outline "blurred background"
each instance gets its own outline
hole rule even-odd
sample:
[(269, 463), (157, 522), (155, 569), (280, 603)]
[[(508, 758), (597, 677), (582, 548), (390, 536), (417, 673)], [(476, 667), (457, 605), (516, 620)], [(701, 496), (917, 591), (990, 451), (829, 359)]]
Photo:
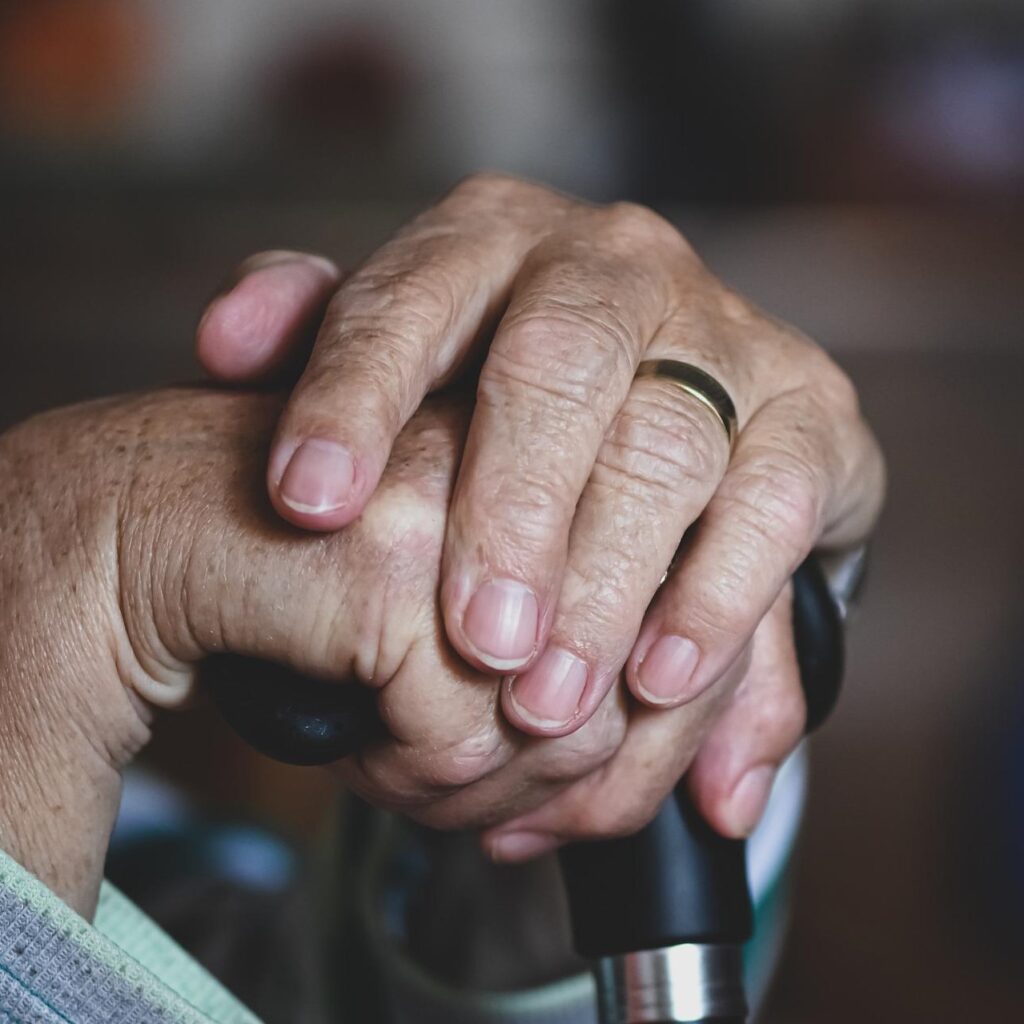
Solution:
[[(267, 247), (310, 248), (352, 265), (462, 175), (486, 167), (527, 175), (595, 200), (626, 197), (652, 204), (680, 226), (718, 275), (822, 342), (851, 373), (891, 461), (891, 499), (875, 545), (871, 587), (852, 634), (846, 701), (813, 748), (813, 776), (788, 948), (762, 1020), (776, 1024), (1020, 1019), (1024, 1004), (1024, 460), (1024, 7), (1016, 0), (390, 0), (5, 0), (0, 1), (0, 426), (48, 405), (195, 376), (191, 336), (202, 306), (245, 254)], [(215, 816), (248, 814), (299, 845), (324, 828), (332, 790), (321, 775), (278, 767), (245, 752), (203, 708), (162, 722), (149, 760), (179, 780)], [(174, 802), (151, 797), (150, 814), (174, 815)]]

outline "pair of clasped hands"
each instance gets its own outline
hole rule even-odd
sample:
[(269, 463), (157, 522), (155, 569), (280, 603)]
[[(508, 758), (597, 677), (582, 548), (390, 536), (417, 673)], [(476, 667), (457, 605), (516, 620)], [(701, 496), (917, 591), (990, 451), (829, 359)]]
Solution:
[[(776, 769), (802, 736), (805, 709), (793, 651), (788, 579), (809, 550), (861, 544), (882, 502), (884, 465), (848, 380), (822, 350), (795, 330), (764, 315), (713, 277), (678, 232), (650, 210), (627, 204), (595, 207), (511, 178), (484, 174), (467, 179), (346, 276), (324, 257), (281, 251), (252, 256), (206, 311), (196, 333), (201, 364), (224, 388), (176, 389), (92, 403), (38, 417), (3, 436), (0, 550), (8, 645), (1, 662), (8, 690), (36, 687), (0, 725), (35, 766), (0, 802), (6, 844), (76, 907), (92, 908), (123, 767), (147, 739), (153, 709), (179, 707), (191, 697), (202, 658), (223, 651), (271, 659), (315, 676), (375, 688), (388, 737), (336, 766), (344, 781), (368, 799), (434, 826), (480, 828), (485, 849), (498, 861), (526, 860), (574, 839), (624, 834), (644, 824), (685, 771), (696, 804), (719, 832), (742, 837), (759, 821)], [(711, 373), (733, 397), (740, 429), (733, 450), (712, 410), (666, 379), (634, 376), (643, 359), (678, 359)], [(26, 826), (17, 796), (43, 786), (63, 815)], [(291, 378), (317, 340), (290, 395), (266, 391), (267, 382)]]

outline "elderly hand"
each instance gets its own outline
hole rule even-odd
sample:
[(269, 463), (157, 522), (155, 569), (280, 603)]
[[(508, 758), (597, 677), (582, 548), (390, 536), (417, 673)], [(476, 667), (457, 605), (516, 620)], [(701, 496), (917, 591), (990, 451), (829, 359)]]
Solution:
[[(634, 698), (663, 717), (640, 714), (619, 759), (632, 769), (574, 789), (506, 831), (505, 853), (538, 851), (559, 837), (587, 833), (596, 805), (608, 808), (607, 828), (620, 808), (648, 806), (647, 789), (665, 792), (667, 773), (685, 769), (701, 713), (685, 705), (715, 691), (720, 715), (690, 773), (693, 793), (710, 821), (729, 835), (750, 832), (767, 798), (774, 768), (799, 738), (804, 710), (788, 635), (787, 580), (809, 550), (859, 544), (877, 517), (884, 486), (883, 463), (848, 380), (822, 350), (795, 330), (762, 314), (711, 276), (680, 234), (653, 212), (626, 203), (598, 208), (514, 179), (488, 175), (470, 178), (400, 232), (346, 280), (323, 258), (287, 252), (262, 253), (243, 264), (235, 287), (212, 302), (197, 331), (198, 355), (220, 380), (252, 381), (283, 365), (318, 326), (317, 344), (279, 422), (268, 465), (270, 499), (282, 517), (308, 529), (333, 530), (355, 521), (377, 486), (399, 431), (426, 395), (481, 362), (477, 398), (449, 513), (442, 566), (441, 608), (449, 641), (471, 666), (504, 676), (503, 705), (508, 720), (526, 733), (553, 737), (574, 732), (600, 708), (622, 671)], [(634, 377), (641, 360), (665, 357), (698, 365), (720, 381), (735, 401), (741, 434), (731, 456), (721, 425), (708, 408), (665, 380)], [(731, 699), (729, 689), (752, 642), (762, 668)]]
[[(274, 660), (315, 676), (373, 686), (390, 738), (339, 765), (343, 776), (367, 798), (439, 827), (496, 827), (592, 780), (612, 780), (630, 800), (595, 804), (589, 819), (565, 823), (593, 835), (638, 825), (683, 768), (719, 696), (697, 700), (667, 749), (659, 711), (628, 710), (623, 700), (607, 700), (587, 724), (571, 735), (541, 742), (507, 726), (499, 712), (499, 682), (451, 656), (437, 616), (437, 582), (450, 492), (468, 418), (465, 408), (427, 403), (396, 440), (393, 457), (360, 521), (333, 536), (302, 533), (280, 522), (260, 498), (261, 469), (281, 402), (273, 397), (180, 390), (87, 404), (37, 417), (0, 437), (0, 694), (0, 844), (81, 912), (91, 914), (118, 803), (120, 771), (147, 739), (153, 708), (177, 708), (193, 694), (197, 666), (207, 654), (225, 651)], [(642, 758), (659, 758), (658, 769), (646, 771)]]

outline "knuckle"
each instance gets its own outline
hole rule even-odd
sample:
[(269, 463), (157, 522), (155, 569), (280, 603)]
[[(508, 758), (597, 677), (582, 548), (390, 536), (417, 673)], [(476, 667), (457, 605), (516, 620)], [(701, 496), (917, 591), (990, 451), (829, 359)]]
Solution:
[[(555, 398), (559, 404), (569, 403), (576, 413), (590, 411), (595, 401), (595, 389), (611, 380), (628, 379), (637, 343), (634, 332), (613, 308), (590, 297), (583, 299), (556, 298), (549, 294), (540, 302), (534, 303), (510, 317), (503, 323), (499, 338), (484, 369), (483, 380), (492, 374), (498, 383), (519, 390), (525, 388), (542, 398)], [(552, 292), (564, 295), (573, 291), (589, 292), (584, 285), (561, 285), (552, 279), (549, 283)]]
[(521, 184), (520, 180), (504, 172), (492, 171), (478, 171), (467, 175), (458, 181), (451, 190), (450, 195), (464, 196), (472, 198), (482, 194), (490, 195), (496, 192), (501, 192)]
[(814, 473), (802, 459), (774, 451), (770, 455), (760, 458), (736, 474), (724, 496), (726, 502), (755, 540), (774, 542), (801, 553), (810, 548), (819, 531), (823, 503)]
[[(859, 418), (860, 412), (859, 396), (851, 378), (826, 350), (812, 339), (795, 328), (780, 323), (769, 323), (781, 345), (782, 352), (788, 359), (790, 364), (800, 375), (804, 385), (801, 391), (802, 397), (810, 402), (818, 414), (824, 413), (824, 418), (829, 421)], [(763, 322), (764, 316), (757, 314)]]
[(404, 480), (383, 482), (357, 522), (357, 535), (360, 543), (374, 554), (369, 562), (378, 571), (403, 576), (431, 573), (439, 560), (443, 543), (446, 518), (442, 495), (430, 495), (425, 488)]
[[(286, 416), (292, 426), (291, 433), (300, 433), (304, 436), (334, 436), (343, 422), (347, 424), (346, 433), (354, 427), (365, 436), (389, 442), (405, 418), (405, 413), (414, 400), (420, 376), (408, 355), (398, 355), (403, 348), (402, 340), (389, 328), (377, 327), (373, 344), (358, 350), (333, 353), (318, 347), (290, 402)], [(297, 420), (303, 425), (300, 432), (294, 425)], [(386, 434), (387, 438), (379, 438), (379, 432)]]
[(378, 488), (379, 494), (387, 494), (390, 487), (408, 485), (414, 488), (419, 498), (433, 511), (443, 513), (450, 501), (452, 482), (459, 467), (472, 408), (466, 403), (460, 403), (449, 396), (444, 399), (427, 398), (395, 439), (386, 471)]
[(628, 201), (618, 201), (603, 208), (603, 213), (613, 231), (630, 238), (635, 238), (648, 244), (653, 243), (677, 254), (688, 257), (694, 257), (695, 253), (682, 234), (665, 218), (647, 206)]
[(643, 597), (637, 586), (638, 566), (643, 566), (643, 559), (638, 556), (633, 536), (611, 540), (601, 536), (593, 546), (587, 544), (566, 568), (562, 591), (563, 599), (570, 594), (572, 616), (561, 628), (573, 636), (577, 645), (600, 662), (608, 658), (608, 652), (616, 649), (623, 641), (628, 648), (629, 630), (637, 628)]
[[(512, 473), (507, 466), (495, 466), (491, 472), (478, 480), (475, 493), (483, 498), (483, 506), (489, 510), (487, 518), (491, 524), (488, 530), (493, 557), (512, 566), (519, 556), (542, 558), (550, 555), (552, 540), (567, 528), (578, 488), (562, 467), (553, 464), (540, 467), (523, 467)], [(481, 522), (479, 510), (472, 515), (475, 522)]]
[(575, 744), (570, 744), (571, 758), (578, 767), (578, 774), (585, 774), (595, 770), (608, 762), (620, 748), (624, 738), (624, 733), (611, 728), (598, 728), (592, 731), (587, 729), (587, 735)]
[(422, 334), (424, 328), (437, 329), (449, 325), (454, 319), (458, 305), (456, 284), (447, 268), (451, 245), (451, 239), (441, 237), (428, 239), (413, 247), (412, 257), (394, 258), (385, 250), (373, 264), (367, 266), (342, 289), (337, 308), (344, 311), (337, 324), (337, 330), (368, 329), (374, 333), (383, 319), (394, 324), (390, 340), (408, 345)]
[(359, 772), (378, 801), (386, 801), (392, 807), (412, 808), (430, 805), (480, 782), (502, 764), (501, 741), (493, 731), (483, 730), (437, 750), (424, 744), (409, 746), (387, 746), (375, 757), (373, 752), (356, 755)]
[(522, 179), (508, 173), (488, 170), (473, 173), (458, 181), (442, 202), (452, 200), (472, 206), (491, 206), (508, 201), (535, 200), (539, 198), (552, 199), (556, 198), (556, 193), (543, 186)]
[(368, 268), (341, 288), (328, 310), (314, 354), (301, 382), (304, 407), (324, 407), (335, 420), (338, 413), (338, 393), (343, 387), (352, 402), (395, 431), (419, 401), (426, 384), (444, 355), (427, 343), (438, 334), (446, 335), (457, 313), (456, 285), (439, 260), (436, 265), (410, 272), (382, 267)]
[(345, 579), (345, 586), (360, 599), (341, 601), (336, 614), (346, 616), (348, 622), (328, 621), (325, 636), (354, 636), (353, 667), (358, 677), (378, 687), (385, 684), (423, 648), (428, 650), (436, 628), (434, 599), (444, 539), (445, 515), (443, 502), (428, 502), (417, 487), (393, 484), (373, 497), (360, 519), (350, 527), (343, 539), (342, 564), (369, 567), (356, 574), (330, 573), (328, 578)]
[(712, 299), (717, 301), (717, 311), (725, 322), (743, 331), (757, 330), (762, 333), (767, 329), (773, 337), (779, 335), (778, 327), (771, 321), (745, 297), (719, 281), (715, 280), (711, 292)]
[(773, 745), (782, 744), (788, 746), (797, 740), (803, 733), (806, 717), (806, 705), (800, 685), (794, 680), (792, 685), (776, 688), (772, 694), (763, 696), (756, 705), (755, 730)]
[(437, 793), (451, 793), (472, 785), (488, 776), (495, 767), (495, 746), (482, 737), (472, 737), (461, 741), (453, 747), (440, 754), (426, 757), (421, 763), (420, 772), (424, 784)]
[(626, 735), (626, 716), (605, 714), (599, 712), (576, 732), (549, 742), (548, 755), (539, 779), (544, 783), (561, 785), (579, 780), (602, 768), (611, 760), (621, 747)]
[(637, 482), (664, 495), (670, 508), (677, 508), (683, 489), (692, 486), (706, 488), (721, 475), (727, 453), (726, 446), (714, 434), (701, 407), (692, 401), (679, 401), (687, 396), (666, 395), (660, 386), (645, 398), (635, 396), (622, 408), (599, 457), (599, 464), (627, 480)]
[(750, 589), (750, 580), (755, 567), (756, 553), (749, 546), (741, 548), (738, 544), (729, 559), (721, 561), (715, 572), (706, 574), (694, 582), (692, 598), (683, 610), (678, 608), (670, 620), (678, 620), (680, 627), (676, 630), (684, 635), (689, 631), (708, 634), (710, 639), (729, 643), (736, 639), (737, 625), (744, 617), (744, 597)]
[(821, 400), (829, 409), (845, 418), (860, 419), (860, 405), (858, 393), (852, 380), (844, 370), (822, 350), (818, 349), (823, 361), (822, 365), (820, 389)]

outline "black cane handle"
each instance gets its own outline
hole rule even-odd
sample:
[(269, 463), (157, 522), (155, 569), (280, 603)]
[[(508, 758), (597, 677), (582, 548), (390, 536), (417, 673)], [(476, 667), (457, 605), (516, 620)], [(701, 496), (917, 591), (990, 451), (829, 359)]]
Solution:
[[(569, 899), (576, 947), (583, 956), (599, 958), (645, 949), (658, 949), (688, 943), (713, 944), (740, 944), (750, 938), (753, 914), (747, 879), (744, 842), (720, 836), (702, 819), (681, 782), (650, 824), (626, 838), (571, 844), (560, 852), (563, 877)], [(807, 707), (807, 731), (818, 727), (833, 708), (839, 695), (844, 659), (841, 615), (818, 561), (812, 556), (799, 567), (793, 578), (793, 615), (796, 651)]]
[[(633, 835), (620, 839), (573, 843), (559, 853), (576, 948), (581, 954), (607, 966), (627, 955), (680, 947), (710, 950), (737, 949), (752, 933), (753, 915), (746, 870), (744, 841), (726, 839), (712, 830), (693, 806), (682, 782), (664, 803), (653, 821)], [(333, 684), (306, 678), (278, 666), (252, 659), (224, 656), (208, 661), (205, 682), (225, 719), (248, 743), (268, 756), (293, 764), (326, 764), (348, 756), (381, 731), (372, 690), (362, 686)], [(839, 694), (844, 659), (841, 615), (818, 561), (812, 555), (793, 576), (793, 619), (796, 653), (807, 706), (807, 731), (817, 728), (833, 709)], [(625, 1020), (617, 1010), (608, 1008), (623, 996), (614, 983), (601, 1001), (604, 1020)], [(741, 978), (734, 978), (741, 998), (724, 1017), (714, 1012), (701, 1020), (744, 1021)]]
[(843, 621), (838, 603), (832, 594), (823, 570), (813, 554), (796, 571), (793, 578), (793, 624), (796, 655), (807, 708), (805, 731), (809, 733), (821, 726), (833, 710), (838, 700), (845, 666), (845, 654)]
[(323, 765), (335, 762), (353, 753), (382, 730), (377, 713), (375, 690), (359, 685), (333, 683), (312, 678), (267, 661), (233, 655), (218, 655), (207, 660), (203, 667), (203, 683), (222, 716), (240, 737), (261, 753), (281, 762), (297, 765)]

